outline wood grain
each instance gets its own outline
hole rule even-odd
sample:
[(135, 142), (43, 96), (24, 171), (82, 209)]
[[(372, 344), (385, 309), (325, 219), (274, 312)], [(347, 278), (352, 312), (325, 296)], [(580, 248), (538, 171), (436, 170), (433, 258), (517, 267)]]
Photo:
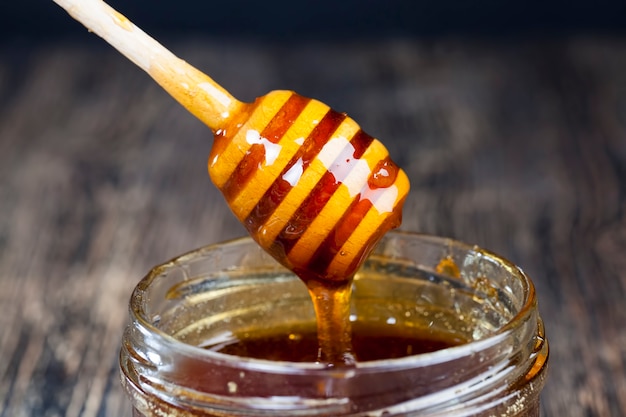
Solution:
[[(484, 246), (517, 262), (534, 278), (551, 345), (551, 369), (542, 404), (543, 416), (626, 416), (626, 62), (626, 39), (575, 38), (531, 41), (389, 40), (371, 43), (309, 43), (301, 45), (180, 40), (168, 46), (205, 71), (237, 97), (248, 101), (273, 89), (288, 88), (323, 101), (340, 111), (348, 111), (369, 133), (382, 139), (413, 181), (405, 211), (403, 229), (450, 236)], [(212, 135), (140, 72), (94, 38), (84, 45), (78, 42), (11, 43), (0, 46), (0, 402), (0, 417), (45, 416), (130, 416), (130, 409), (118, 383), (117, 354), (130, 290), (151, 266), (195, 247), (245, 234), (206, 175), (206, 162)]]

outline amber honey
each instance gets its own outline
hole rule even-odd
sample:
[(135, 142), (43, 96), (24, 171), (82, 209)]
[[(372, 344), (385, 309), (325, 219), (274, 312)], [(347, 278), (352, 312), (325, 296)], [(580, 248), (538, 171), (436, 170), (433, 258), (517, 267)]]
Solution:
[[(370, 324), (353, 324), (351, 337), (353, 354), (358, 362), (401, 358), (435, 351), (459, 345), (467, 341), (458, 335), (429, 331), (425, 329), (399, 329), (391, 325)], [(235, 356), (277, 361), (300, 362), (316, 362), (318, 358), (318, 337), (314, 324), (307, 328), (295, 329), (289, 332), (276, 332), (271, 330), (254, 334), (247, 334), (243, 336), (207, 349)]]

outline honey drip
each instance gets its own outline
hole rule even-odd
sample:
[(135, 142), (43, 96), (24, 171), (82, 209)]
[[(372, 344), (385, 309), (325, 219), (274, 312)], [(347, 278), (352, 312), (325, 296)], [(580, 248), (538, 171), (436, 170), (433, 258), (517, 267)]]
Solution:
[(313, 302), (316, 314), (318, 343), (317, 361), (331, 366), (342, 365), (353, 365), (356, 361), (353, 351), (351, 336), (352, 332), (350, 320), (350, 302), (352, 285), (352, 279), (338, 284), (332, 283), (322, 280), (312, 280), (307, 281), (307, 286)]
[[(318, 361), (334, 366), (354, 364), (349, 315), (352, 277), (371, 249), (386, 232), (400, 224), (400, 209), (408, 188), (404, 173), (393, 163), (380, 143), (364, 132), (345, 114), (334, 111), (321, 103), (290, 92), (275, 92), (252, 103), (245, 116), (235, 118), (226, 126), (218, 131), (209, 161), (209, 172), (216, 186), (221, 190), (234, 213), (239, 218), (250, 234), (268, 253), (299, 276), (308, 288), (316, 313), (319, 348)], [(268, 106), (275, 110), (273, 114), (268, 111)]]

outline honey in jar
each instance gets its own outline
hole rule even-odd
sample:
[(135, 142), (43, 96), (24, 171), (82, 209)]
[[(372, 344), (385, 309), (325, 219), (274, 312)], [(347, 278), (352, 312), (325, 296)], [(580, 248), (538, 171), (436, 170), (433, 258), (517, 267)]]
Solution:
[(433, 415), (538, 417), (539, 396), (547, 371), (548, 348), (531, 280), (518, 268), (498, 256), (452, 240), (420, 235), (392, 232), (387, 234), (354, 277), (349, 313), (356, 361), (352, 366), (331, 366), (315, 361), (316, 315), (306, 286), (293, 273), (278, 264), (249, 238), (199, 249), (155, 268), (139, 283), (130, 301), (131, 322), (125, 333), (120, 358), (123, 383), (137, 417), (252, 416), (426, 416)]
[[(365, 324), (357, 322), (352, 326), (351, 343), (352, 352), (357, 362), (403, 358), (409, 356), (427, 353), (460, 345), (464, 342), (462, 338), (451, 333), (435, 332), (424, 329), (400, 329), (392, 324)], [(229, 341), (222, 341), (216, 345), (205, 347), (211, 350), (230, 355), (274, 361), (303, 362), (316, 362), (318, 358), (318, 337), (316, 329), (312, 326), (298, 328), (290, 328), (280, 332), (276, 329), (258, 331), (258, 333), (246, 333)]]

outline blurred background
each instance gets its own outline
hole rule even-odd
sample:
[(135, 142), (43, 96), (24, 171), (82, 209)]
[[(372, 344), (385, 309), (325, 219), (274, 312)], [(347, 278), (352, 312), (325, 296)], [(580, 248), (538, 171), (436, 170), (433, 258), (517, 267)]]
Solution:
[[(542, 404), (543, 417), (626, 416), (626, 66), (626, 2), (622, 1), (361, 0), (271, 1), (114, 0), (109, 3), (185, 59), (205, 71), (237, 97), (249, 101), (274, 89), (292, 89), (349, 113), (369, 133), (380, 138), (411, 179), (412, 189), (404, 210), (403, 229), (452, 237), (488, 248), (521, 265), (534, 280), (551, 347), (551, 369)], [(150, 79), (49, 0), (0, 1), (0, 417), (130, 417), (130, 407), (119, 385), (117, 354), (127, 315), (128, 298), (136, 282), (154, 265), (195, 247), (245, 235), (206, 175), (206, 160), (211, 144), (211, 133), (155, 85)]]
[[(625, 26), (626, 3), (616, 0), (575, 0), (523, 1), (507, 2), (492, 0), (465, 1), (461, 0), (421, 1), (401, 0), (298, 1), (276, 0), (272, 1), (232, 0), (219, 2), (192, 0), (167, 1), (159, 0), (116, 0), (109, 3), (114, 6), (123, 9), (128, 17), (140, 20), (141, 26), (160, 35), (201, 34), (232, 37), (277, 38), (283, 41), (306, 38), (326, 38), (336, 36), (346, 36), (352, 38), (379, 38), (383, 36), (415, 36), (470, 35), (491, 36), (514, 35), (553, 35), (577, 33), (623, 33)], [(22, 1), (3, 1), (0, 5), (0, 34), (3, 38), (20, 37), (48, 39), (52, 36), (72, 36), (78, 28), (67, 23), (67, 19), (51, 1), (26, 0)]]

